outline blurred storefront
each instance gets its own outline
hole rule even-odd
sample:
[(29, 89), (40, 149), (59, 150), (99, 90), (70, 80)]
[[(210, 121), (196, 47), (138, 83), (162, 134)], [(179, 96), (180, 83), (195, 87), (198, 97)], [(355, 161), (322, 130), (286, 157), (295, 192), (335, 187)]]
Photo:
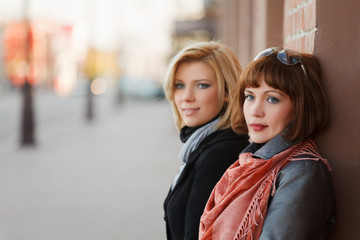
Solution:
[[(6, 78), (13, 87), (18, 88), (23, 86), (27, 75), (30, 84), (46, 88), (52, 88), (57, 77), (58, 70), (57, 68), (59, 55), (57, 51), (60, 46), (56, 40), (63, 38), (68, 39), (72, 37), (68, 32), (72, 30), (70, 26), (60, 26), (54, 23), (41, 21), (30, 23), (29, 28), (27, 28), (26, 23), (22, 21), (14, 21), (6, 24), (3, 29), (2, 44), (2, 57), (4, 64), (4, 70), (2, 78)], [(67, 58), (66, 60), (68, 63), (71, 59)]]
[[(72, 25), (57, 24), (52, 22), (36, 21), (31, 23), (29, 32), (26, 33), (25, 23), (20, 21), (15, 21), (3, 25), (1, 33), (2, 44), (0, 55), (3, 66), (0, 72), (2, 77), (0, 81), (2, 85), (9, 85), (15, 88), (19, 88), (24, 84), (25, 78), (25, 74), (28, 74), (30, 83), (38, 88), (54, 89), (57, 94), (61, 96), (66, 96), (72, 93), (75, 89), (82, 76), (89, 77), (95, 70), (97, 75), (104, 75), (112, 77), (118, 73), (117, 58), (117, 51), (106, 51), (92, 48), (87, 51), (96, 53), (96, 61), (87, 53), (81, 52), (75, 47), (74, 38), (76, 28)], [(29, 60), (26, 59), (25, 44), (29, 44)]]
[[(4, 55), (3, 51), (5, 50), (1, 47), (0, 48), (0, 94), (4, 94), (2, 93), (6, 90), (5, 89), (9, 88), (9, 84), (5, 82), (5, 70), (3, 54)], [(0, 23), (0, 39), (3, 39), (4, 25), (5, 24)]]
[[(25, 22), (10, 22), (6, 27), (3, 33), (3, 47), (4, 57), (5, 73), (13, 86), (18, 87), (23, 85), (25, 80), (25, 74), (29, 74), (29, 82), (32, 84), (38, 84), (49, 81), (47, 69), (49, 69), (50, 57), (50, 51), (48, 41), (48, 33), (41, 24), (37, 23), (33, 24), (27, 29)], [(29, 60), (27, 60), (26, 54), (26, 45), (29, 45)]]
[(215, 38), (216, 34), (217, 15), (218, 9), (217, 11), (218, 5), (216, 0), (202, 0), (203, 10), (196, 16), (190, 18), (179, 20), (174, 20), (172, 28), (172, 49), (171, 56), (177, 52), (184, 47), (194, 42), (205, 41), (209, 41)]

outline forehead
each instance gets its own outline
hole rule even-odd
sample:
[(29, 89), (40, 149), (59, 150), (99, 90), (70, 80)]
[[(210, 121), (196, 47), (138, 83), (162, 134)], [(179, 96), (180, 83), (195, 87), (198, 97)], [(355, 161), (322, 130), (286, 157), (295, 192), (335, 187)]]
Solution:
[[(242, 87), (243, 89), (248, 88), (256, 88), (260, 86), (263, 82), (267, 82), (265, 80), (264, 74), (256, 72), (254, 72), (250, 74), (244, 79), (243, 79), (242, 83)], [(266, 85), (268, 85), (267, 83)]]
[(262, 77), (258, 78), (256, 82), (256, 85), (252, 84), (250, 84), (247, 86), (246, 86), (245, 90), (256, 90), (267, 91), (276, 90), (281, 91), (270, 86), (265, 82), (263, 75)]
[(257, 88), (263, 83), (267, 86), (271, 88), (279, 90), (283, 92), (288, 93), (288, 81), (285, 81), (283, 77), (281, 77), (278, 73), (272, 72), (256, 71), (252, 71), (243, 79), (242, 80), (241, 87), (244, 91), (245, 88)]
[(196, 61), (192, 62), (185, 62), (180, 64), (177, 69), (174, 76), (174, 80), (185, 81), (192, 81), (203, 80), (216, 81), (216, 75), (214, 70), (208, 63), (201, 61)]
[(282, 95), (280, 96), (289, 97), (289, 96), (286, 92), (282, 90), (268, 85), (265, 81), (264, 77), (260, 77), (262, 78), (258, 78), (257, 85), (258, 86), (249, 86), (244, 89), (245, 93), (246, 91), (251, 92), (257, 94), (264, 94), (262, 93), (269, 94), (276, 93)]

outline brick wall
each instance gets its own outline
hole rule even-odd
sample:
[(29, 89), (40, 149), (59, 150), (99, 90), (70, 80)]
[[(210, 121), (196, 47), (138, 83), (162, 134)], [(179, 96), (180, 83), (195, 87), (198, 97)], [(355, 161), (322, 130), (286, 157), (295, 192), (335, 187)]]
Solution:
[(315, 36), (318, 30), (317, 26), (316, 15), (316, 6), (317, 0), (284, 0), (284, 19), (283, 23), (284, 43), (284, 47), (287, 48), (301, 51), (310, 53), (314, 53), (315, 40)]

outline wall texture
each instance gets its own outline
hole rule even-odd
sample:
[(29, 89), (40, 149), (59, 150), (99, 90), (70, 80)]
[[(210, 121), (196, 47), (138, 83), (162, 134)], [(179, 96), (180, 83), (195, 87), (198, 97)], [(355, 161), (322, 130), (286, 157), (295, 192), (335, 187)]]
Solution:
[(318, 139), (320, 149), (326, 156), (332, 164), (333, 170), (333, 177), (335, 186), (337, 201), (337, 222), (334, 234), (331, 239), (360, 239), (360, 225), (358, 219), (360, 215), (360, 114), (359, 106), (360, 102), (360, 67), (358, 66), (360, 62), (360, 2), (356, 0), (339, 1), (335, 0), (317, 0), (316, 11), (316, 15), (318, 30), (315, 39), (314, 53), (319, 59), (322, 66), (324, 82), (330, 105), (331, 115), (331, 121), (328, 130)]
[(283, 21), (284, 33), (283, 37), (284, 41), (284, 48), (295, 49), (300, 50), (304, 52), (313, 53), (315, 45), (315, 36), (318, 30), (316, 14), (316, 4), (317, 0), (286, 0), (284, 4), (284, 16)]

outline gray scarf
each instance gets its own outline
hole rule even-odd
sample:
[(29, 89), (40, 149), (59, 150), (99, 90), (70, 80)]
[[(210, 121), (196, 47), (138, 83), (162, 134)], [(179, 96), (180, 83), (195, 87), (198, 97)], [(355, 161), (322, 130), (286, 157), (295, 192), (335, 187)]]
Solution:
[(196, 130), (185, 143), (182, 148), (179, 155), (179, 159), (184, 163), (180, 168), (174, 179), (171, 189), (172, 190), (173, 190), (184, 168), (185, 167), (191, 153), (196, 150), (201, 142), (208, 136), (215, 131), (214, 125), (215, 126), (219, 121), (219, 117)]

